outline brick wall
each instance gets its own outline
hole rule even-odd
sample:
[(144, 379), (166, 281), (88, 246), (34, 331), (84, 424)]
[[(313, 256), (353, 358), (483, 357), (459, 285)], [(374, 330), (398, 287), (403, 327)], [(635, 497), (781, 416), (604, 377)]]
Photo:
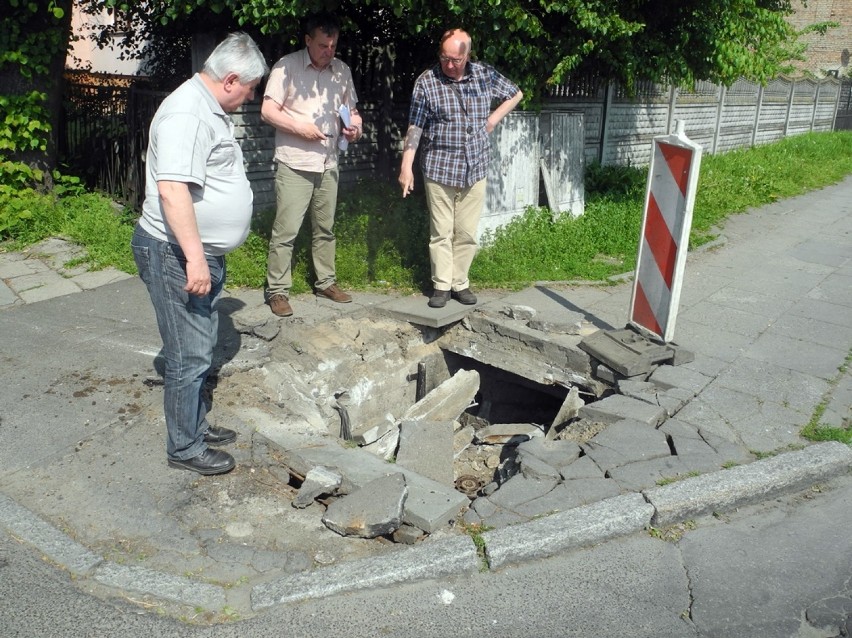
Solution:
[(831, 29), (823, 36), (812, 34), (801, 38), (808, 46), (806, 62), (796, 64), (797, 68), (809, 71), (820, 77), (825, 75), (828, 71), (837, 71), (841, 77), (850, 73), (850, 56), (852, 52), (852, 0), (808, 0), (806, 7), (798, 3), (796, 14), (790, 18), (790, 23), (798, 29), (817, 22), (832, 21), (840, 23), (840, 27)]

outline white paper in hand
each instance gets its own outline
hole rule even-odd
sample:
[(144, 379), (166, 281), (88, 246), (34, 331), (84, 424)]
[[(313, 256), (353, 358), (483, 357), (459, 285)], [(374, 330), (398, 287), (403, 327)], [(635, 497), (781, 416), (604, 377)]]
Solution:
[[(339, 114), (344, 127), (347, 128), (351, 125), (351, 117), (348, 105), (344, 104), (339, 107)], [(338, 143), (338, 147), (341, 152), (345, 152), (348, 147), (348, 140), (342, 135), (340, 135)]]

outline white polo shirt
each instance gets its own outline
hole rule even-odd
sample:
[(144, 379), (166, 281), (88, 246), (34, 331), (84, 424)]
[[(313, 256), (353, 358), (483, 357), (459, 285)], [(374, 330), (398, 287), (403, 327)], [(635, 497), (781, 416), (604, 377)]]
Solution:
[(233, 134), (233, 123), (204, 84), (197, 73), (167, 97), (157, 111), (151, 123), (146, 163), (146, 188), (140, 225), (146, 232), (163, 241), (178, 243), (167, 224), (157, 188), (157, 181), (187, 182), (193, 201), (198, 229), (206, 255), (221, 256), (241, 245), (248, 235), (252, 212), (253, 194), (245, 172), (242, 151)]

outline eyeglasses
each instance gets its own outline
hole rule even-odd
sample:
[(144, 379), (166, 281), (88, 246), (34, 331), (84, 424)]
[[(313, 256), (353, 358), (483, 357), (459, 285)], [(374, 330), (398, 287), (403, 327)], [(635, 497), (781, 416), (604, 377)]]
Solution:
[(454, 58), (441, 54), (438, 59), (443, 63), (453, 64), (455, 66), (460, 66), (466, 60), (466, 56), (459, 58)]

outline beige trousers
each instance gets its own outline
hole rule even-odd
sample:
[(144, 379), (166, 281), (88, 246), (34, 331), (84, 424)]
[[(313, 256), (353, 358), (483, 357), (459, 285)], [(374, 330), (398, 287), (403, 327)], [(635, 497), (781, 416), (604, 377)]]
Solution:
[(469, 287), (468, 272), (478, 247), (476, 236), (486, 190), (486, 180), (484, 179), (467, 188), (450, 187), (431, 180), (425, 179), (425, 191), (430, 214), (430, 242), (429, 246), (433, 289), (444, 291), (453, 290), (458, 291)]
[(335, 282), (335, 263), (336, 239), (333, 231), (338, 189), (338, 168), (318, 173), (295, 170), (279, 162), (276, 171), (275, 183), (277, 202), (277, 211), (269, 243), (267, 281), (265, 293), (267, 298), (278, 293), (288, 294), (292, 284), (292, 259), (294, 243), (307, 212), (310, 217), (312, 237), (311, 246), (313, 268), (316, 279), (313, 286), (318, 290), (323, 290)]

